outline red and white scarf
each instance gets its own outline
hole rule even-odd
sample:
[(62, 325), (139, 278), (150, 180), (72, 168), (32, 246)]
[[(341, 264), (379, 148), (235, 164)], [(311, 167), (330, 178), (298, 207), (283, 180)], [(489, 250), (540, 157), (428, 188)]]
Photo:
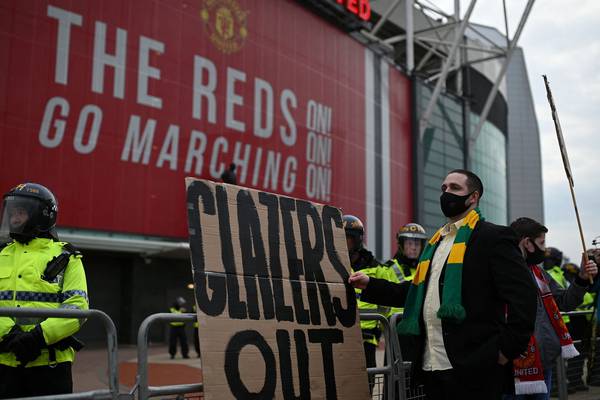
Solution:
[[(513, 367), (515, 383), (515, 395), (523, 394), (548, 393), (549, 388), (547, 388), (544, 379), (542, 363), (538, 347), (534, 336), (532, 334), (527, 349), (521, 356), (513, 361)], [(554, 299), (548, 282), (539, 266), (535, 265), (531, 265), (530, 267), (536, 281), (542, 302), (552, 325), (559, 339), (561, 347), (561, 354), (564, 359), (569, 359), (575, 357), (579, 354), (574, 345), (573, 341), (563, 320), (557, 305)]]

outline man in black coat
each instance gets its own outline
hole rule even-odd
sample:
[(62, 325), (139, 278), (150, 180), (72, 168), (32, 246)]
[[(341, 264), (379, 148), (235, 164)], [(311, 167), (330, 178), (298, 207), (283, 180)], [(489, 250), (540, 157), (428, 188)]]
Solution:
[[(537, 293), (518, 247), (516, 235), (510, 228), (489, 223), (477, 218), (473, 220), (483, 189), (482, 181), (470, 171), (454, 170), (447, 175), (441, 187), (440, 205), (449, 221), (430, 240), (432, 253), (429, 261), (423, 263), (427, 249), (423, 255), (415, 279), (411, 285), (401, 285), (369, 277), (359, 272), (353, 274), (348, 280), (354, 287), (363, 289), (362, 298), (371, 303), (405, 308), (405, 319), (416, 312), (416, 332), (404, 338), (411, 342), (408, 360), (413, 362), (414, 379), (424, 383), (428, 400), (447, 399), (501, 399), (502, 385), (512, 381), (511, 360), (517, 357), (525, 350), (534, 328), (536, 309)], [(473, 221), (463, 253), (458, 282), (445, 279), (448, 272), (456, 273), (457, 257), (456, 244), (469, 220)], [(441, 307), (452, 294), (450, 288), (460, 288), (453, 298), (459, 300), (460, 318), (438, 317)], [(411, 311), (411, 304), (418, 289), (415, 282), (424, 285), (421, 293), (422, 303)], [(448, 259), (452, 259), (452, 268), (448, 268)], [(411, 294), (406, 302), (410, 286)]]

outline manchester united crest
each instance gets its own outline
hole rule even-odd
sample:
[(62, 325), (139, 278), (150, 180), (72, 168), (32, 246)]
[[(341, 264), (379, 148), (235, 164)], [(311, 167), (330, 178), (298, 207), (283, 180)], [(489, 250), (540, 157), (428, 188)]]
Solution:
[(204, 0), (203, 7), (200, 12), (201, 17), (204, 23), (205, 30), (206, 30), (212, 43), (222, 52), (228, 54), (234, 53), (240, 50), (243, 46), (248, 33), (247, 28), (247, 21), (248, 11), (242, 10), (236, 0)]

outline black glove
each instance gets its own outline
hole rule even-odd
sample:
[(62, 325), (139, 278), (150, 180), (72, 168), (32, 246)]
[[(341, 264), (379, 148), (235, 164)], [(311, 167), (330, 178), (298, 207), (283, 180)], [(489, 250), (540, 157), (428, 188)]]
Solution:
[(41, 349), (46, 346), (46, 345), (42, 330), (40, 325), (37, 325), (33, 330), (26, 332), (21, 332), (13, 337), (7, 345), (8, 350), (14, 353), (17, 359), (21, 364), (23, 366), (39, 357), (41, 353)]
[(20, 326), (15, 324), (7, 334), (3, 336), (3, 337), (0, 341), (0, 352), (8, 352), (8, 343), (16, 336), (21, 333), (22, 333)]

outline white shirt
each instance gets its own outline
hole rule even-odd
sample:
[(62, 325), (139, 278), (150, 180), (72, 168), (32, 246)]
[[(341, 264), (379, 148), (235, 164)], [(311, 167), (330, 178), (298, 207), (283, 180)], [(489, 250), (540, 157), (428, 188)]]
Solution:
[(451, 369), (452, 367), (447, 355), (444, 345), (441, 319), (437, 318), (437, 313), (440, 307), (439, 284), (440, 276), (453, 244), (458, 230), (463, 223), (463, 219), (456, 222), (446, 224), (442, 229), (441, 235), (443, 237), (436, 250), (430, 265), (430, 276), (423, 307), (423, 315), (426, 335), (424, 355), (422, 368), (426, 371), (445, 370)]

